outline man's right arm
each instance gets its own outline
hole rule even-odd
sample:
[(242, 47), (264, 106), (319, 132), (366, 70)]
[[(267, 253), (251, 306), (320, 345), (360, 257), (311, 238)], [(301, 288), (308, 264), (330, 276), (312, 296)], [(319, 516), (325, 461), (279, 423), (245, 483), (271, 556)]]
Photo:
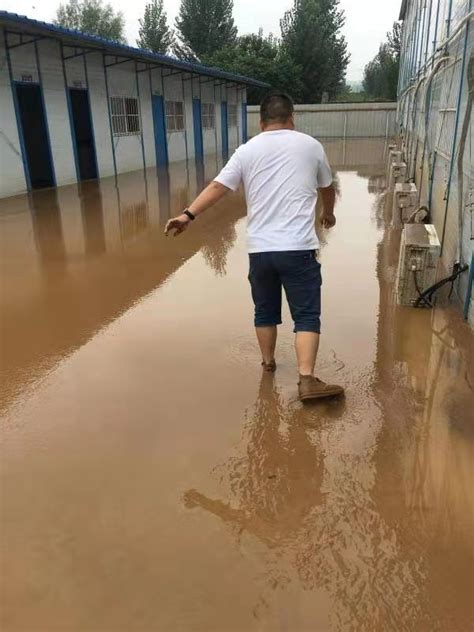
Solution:
[(334, 212), (336, 193), (333, 183), (333, 176), (331, 168), (324, 150), (321, 145), (322, 155), (319, 164), (317, 176), (318, 186), (318, 190), (322, 198), (323, 204), (323, 212), (320, 218), (320, 223), (326, 228), (331, 228), (336, 224), (336, 220)]
[(320, 218), (320, 222), (325, 228), (329, 228), (333, 227), (336, 223), (336, 218), (334, 212), (335, 203), (336, 197), (336, 193), (333, 184), (329, 185), (331, 186), (319, 188), (319, 192), (322, 198), (323, 204), (323, 212)]

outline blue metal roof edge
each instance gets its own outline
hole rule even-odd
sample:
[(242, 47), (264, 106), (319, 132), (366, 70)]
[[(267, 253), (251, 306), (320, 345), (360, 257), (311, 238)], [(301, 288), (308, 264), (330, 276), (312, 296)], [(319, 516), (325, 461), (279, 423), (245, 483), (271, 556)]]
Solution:
[(182, 61), (175, 58), (119, 43), (102, 37), (63, 27), (0, 9), (0, 19), (16, 25), (22, 25), (44, 30), (60, 36), (70, 36), (91, 44), (101, 45), (117, 54), (127, 54), (134, 58), (156, 62), (185, 71), (228, 80), (234, 82), (265, 88), (271, 88), (270, 84), (254, 79), (215, 68), (196, 63)]

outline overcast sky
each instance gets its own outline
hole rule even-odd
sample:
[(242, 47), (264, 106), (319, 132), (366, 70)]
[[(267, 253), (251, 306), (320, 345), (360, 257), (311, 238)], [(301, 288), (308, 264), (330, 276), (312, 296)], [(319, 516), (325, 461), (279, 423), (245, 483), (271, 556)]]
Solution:
[[(398, 18), (401, 0), (341, 0), (341, 6), (346, 12), (345, 34), (351, 56), (351, 60), (347, 76), (347, 80), (361, 80), (365, 64), (375, 55), (381, 42), (394, 21)], [(257, 31), (260, 26), (267, 33), (280, 34), (279, 21), (285, 11), (293, 5), (292, 0), (234, 0), (234, 15), (240, 34)], [(56, 0), (0, 0), (0, 8), (45, 21), (53, 21), (59, 2)], [(123, 12), (126, 20), (126, 35), (130, 45), (135, 45), (138, 31), (138, 20), (142, 13), (147, 0), (112, 0), (114, 8)], [(164, 3), (169, 17), (173, 22), (179, 8), (180, 0), (165, 0)]]

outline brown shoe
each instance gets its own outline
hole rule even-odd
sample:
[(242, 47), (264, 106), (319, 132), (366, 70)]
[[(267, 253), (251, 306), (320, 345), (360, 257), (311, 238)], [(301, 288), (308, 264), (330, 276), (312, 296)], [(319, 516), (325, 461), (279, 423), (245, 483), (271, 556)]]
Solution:
[(262, 361), (262, 366), (264, 371), (267, 372), (275, 372), (277, 367), (275, 360), (274, 360), (269, 363)]
[(316, 377), (300, 375), (300, 380), (298, 384), (299, 388), (299, 396), (302, 401), (324, 398), (336, 396), (344, 394), (344, 390), (341, 386), (326, 384)]

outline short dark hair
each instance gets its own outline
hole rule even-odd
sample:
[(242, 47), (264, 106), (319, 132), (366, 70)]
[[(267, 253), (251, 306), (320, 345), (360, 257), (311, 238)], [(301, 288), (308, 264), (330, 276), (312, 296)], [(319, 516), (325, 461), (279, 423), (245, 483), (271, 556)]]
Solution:
[(263, 123), (277, 122), (284, 123), (294, 114), (294, 107), (292, 99), (286, 93), (271, 93), (262, 100), (260, 107), (260, 116)]

